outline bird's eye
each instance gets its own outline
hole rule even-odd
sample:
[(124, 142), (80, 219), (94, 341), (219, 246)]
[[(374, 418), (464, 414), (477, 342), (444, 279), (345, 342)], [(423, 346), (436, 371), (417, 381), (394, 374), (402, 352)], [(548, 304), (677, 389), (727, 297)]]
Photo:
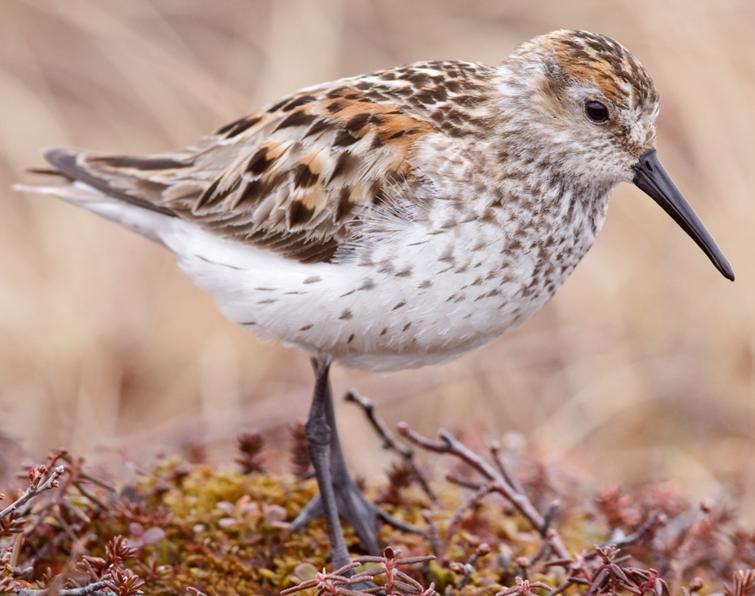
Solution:
[(609, 111), (605, 104), (599, 101), (593, 100), (588, 100), (585, 104), (585, 113), (590, 120), (596, 123), (601, 123), (606, 122), (609, 118)]

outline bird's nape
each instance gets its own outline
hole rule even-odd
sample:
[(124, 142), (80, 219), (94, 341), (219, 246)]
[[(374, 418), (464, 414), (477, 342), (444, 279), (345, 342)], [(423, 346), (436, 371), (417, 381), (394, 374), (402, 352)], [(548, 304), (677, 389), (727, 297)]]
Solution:
[(735, 276), (733, 269), (713, 238), (663, 167), (654, 148), (644, 153), (635, 166), (634, 184), (658, 203), (695, 242), (704, 252), (723, 276), (734, 282)]

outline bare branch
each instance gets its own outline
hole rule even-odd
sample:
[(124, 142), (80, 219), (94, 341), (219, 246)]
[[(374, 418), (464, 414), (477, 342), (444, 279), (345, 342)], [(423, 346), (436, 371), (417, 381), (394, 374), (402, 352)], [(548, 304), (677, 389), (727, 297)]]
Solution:
[(476, 564), (480, 558), (490, 553), (490, 546), (486, 543), (481, 543), (469, 559), (466, 564), (458, 564), (463, 575), (456, 589), (461, 590), (467, 586), (476, 570)]
[(522, 493), (523, 490), (516, 477), (509, 469), (505, 461), (501, 452), (501, 446), (498, 441), (494, 441), (490, 446), (490, 450), (492, 458), (498, 470), (503, 478), (518, 492)]
[(419, 469), (414, 460), (414, 450), (404, 444), (396, 438), (382, 419), (377, 415), (374, 404), (371, 400), (352, 391), (348, 391), (344, 397), (345, 401), (357, 404), (362, 410), (370, 423), (383, 442), (383, 448), (387, 450), (391, 450), (397, 453), (407, 462), (421, 487), (432, 503), (437, 503), (437, 496), (430, 486), (425, 474)]
[[(56, 593), (60, 596), (112, 596), (114, 593), (112, 585), (109, 579), (103, 579), (85, 586), (60, 590)], [(15, 592), (16, 596), (36, 596), (49, 593), (47, 589), (22, 589)]]
[(431, 512), (426, 509), (421, 511), (421, 514), (424, 520), (428, 524), (427, 538), (431, 545), (436, 556), (439, 557), (442, 555), (442, 546), (437, 526), (432, 518)]
[(613, 546), (619, 548), (623, 548), (631, 545), (639, 541), (649, 532), (658, 525), (664, 524), (666, 521), (666, 516), (660, 511), (656, 511), (651, 515), (639, 526), (635, 532), (619, 540), (607, 542), (601, 546)]
[[(571, 561), (572, 557), (556, 530), (550, 527), (550, 520), (536, 509), (524, 492), (520, 492), (505, 476), (502, 472), (479, 455), (464, 445), (451, 433), (444, 428), (439, 431), (440, 441), (434, 441), (415, 432), (405, 423), (399, 423), (398, 428), (400, 434), (410, 442), (417, 446), (430, 451), (452, 455), (459, 458), (476, 471), (486, 480), (481, 486), (489, 487), (489, 492), (496, 492), (513, 505), (513, 506), (550, 545), (554, 553), (562, 559)], [(454, 482), (459, 480), (452, 476)]]
[(465, 514), (473, 509), (489, 494), (494, 491), (492, 486), (488, 484), (483, 485), (456, 510), (447, 528), (444, 543), (444, 547), (448, 546), (458, 527), (461, 523)]
[(446, 480), (452, 483), (467, 489), (474, 490), (479, 490), (483, 485), (483, 483), (477, 482), (462, 478), (452, 473), (446, 473)]
[(65, 469), (64, 465), (57, 465), (46, 477), (35, 482), (33, 480), (30, 485), (18, 499), (9, 505), (0, 512), (0, 519), (3, 519), (15, 513), (29, 501), (41, 493), (51, 489), (57, 486), (59, 477), (64, 473)]

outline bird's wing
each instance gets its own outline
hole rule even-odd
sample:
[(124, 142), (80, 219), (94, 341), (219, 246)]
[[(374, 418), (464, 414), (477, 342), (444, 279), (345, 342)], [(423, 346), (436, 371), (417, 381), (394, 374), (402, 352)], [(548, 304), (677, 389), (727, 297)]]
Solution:
[[(437, 116), (450, 93), (470, 94), (469, 85), (481, 90), (481, 84), (459, 85), (456, 69), (450, 77), (448, 67), (463, 63), (428, 63), (344, 80), (304, 90), (287, 97), (269, 108), (231, 123), (200, 142), (197, 146), (176, 153), (139, 157), (101, 155), (54, 150), (45, 155), (58, 172), (74, 180), (80, 180), (106, 194), (145, 207), (188, 220), (220, 236), (266, 248), (302, 262), (328, 261), (348, 238), (353, 227), (366, 213), (386, 200), (392, 189), (413, 183), (409, 157), (412, 147), (424, 136), (443, 131), (443, 119)], [(446, 88), (451, 79), (457, 82), (453, 90)]]

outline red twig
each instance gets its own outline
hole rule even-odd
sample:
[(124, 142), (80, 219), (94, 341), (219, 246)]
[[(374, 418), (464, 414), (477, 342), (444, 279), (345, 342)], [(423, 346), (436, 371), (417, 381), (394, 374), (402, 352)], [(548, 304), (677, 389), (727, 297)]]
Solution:
[(550, 545), (554, 553), (561, 559), (571, 561), (572, 557), (556, 530), (548, 526), (550, 521), (535, 508), (525, 493), (517, 489), (513, 482), (507, 479), (508, 474), (504, 474), (501, 470), (502, 466), (498, 469), (462, 443), (452, 433), (442, 428), (439, 433), (440, 441), (427, 438), (414, 431), (405, 423), (399, 423), (398, 428), (400, 434), (411, 443), (426, 450), (438, 453), (449, 454), (459, 458), (476, 471), (485, 479), (481, 486), (489, 486), (488, 492), (496, 492), (505, 498), (531, 525)]
[(58, 480), (65, 470), (65, 466), (59, 465), (48, 472), (47, 466), (40, 466), (29, 471), (30, 485), (21, 495), (18, 499), (0, 511), (0, 520), (14, 514), (29, 501), (41, 493), (58, 486)]
[(403, 444), (396, 438), (382, 419), (377, 414), (373, 403), (367, 398), (349, 390), (344, 397), (345, 401), (357, 404), (362, 410), (372, 426), (383, 441), (383, 448), (387, 450), (392, 450), (399, 454), (404, 460), (408, 464), (422, 489), (433, 503), (437, 503), (437, 496), (430, 486), (425, 474), (419, 469), (414, 460), (414, 450)]

